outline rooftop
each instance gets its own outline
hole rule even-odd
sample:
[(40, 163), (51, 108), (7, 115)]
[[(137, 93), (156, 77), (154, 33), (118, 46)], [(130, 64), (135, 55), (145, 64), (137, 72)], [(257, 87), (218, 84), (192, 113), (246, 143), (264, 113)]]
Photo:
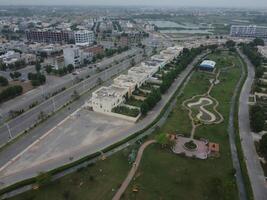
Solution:
[(205, 60), (199, 65), (205, 67), (209, 67), (214, 68), (216, 64), (217, 63), (211, 60)]

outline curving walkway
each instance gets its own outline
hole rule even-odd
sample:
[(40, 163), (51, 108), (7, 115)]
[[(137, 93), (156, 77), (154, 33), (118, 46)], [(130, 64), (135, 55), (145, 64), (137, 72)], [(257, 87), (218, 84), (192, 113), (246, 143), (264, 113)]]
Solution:
[(114, 200), (118, 200), (120, 199), (122, 195), (125, 191), (133, 178), (139, 166), (143, 153), (146, 148), (147, 147), (151, 144), (156, 143), (156, 140), (150, 140), (146, 142), (139, 148), (139, 150), (136, 159), (130, 171), (120, 187), (113, 198), (111, 199)]
[[(220, 70), (219, 70), (215, 78), (211, 84), (207, 92), (207, 93), (200, 95), (196, 95), (186, 100), (182, 103), (182, 106), (188, 110), (188, 115), (191, 121), (192, 127), (191, 134), (191, 138), (193, 138), (195, 133), (196, 128), (202, 124), (200, 123), (195, 121), (194, 117), (192, 116), (193, 112), (191, 108), (194, 106), (198, 106), (199, 104), (199, 112), (197, 115), (198, 120), (203, 123), (206, 124), (217, 124), (221, 123), (224, 119), (220, 112), (218, 112), (217, 107), (219, 106), (219, 102), (214, 98), (210, 95), (210, 93), (213, 88), (218, 80), (218, 78), (220, 74)], [(215, 102), (214, 106), (212, 107), (214, 111), (219, 116), (219, 120), (217, 120), (217, 116), (204, 108), (206, 106), (211, 105)], [(202, 119), (202, 118), (204, 114), (208, 115), (211, 119), (209, 120)], [(199, 97), (198, 101), (196, 102), (190, 102), (194, 99), (197, 98)], [(207, 101), (207, 103), (203, 103), (203, 101)]]

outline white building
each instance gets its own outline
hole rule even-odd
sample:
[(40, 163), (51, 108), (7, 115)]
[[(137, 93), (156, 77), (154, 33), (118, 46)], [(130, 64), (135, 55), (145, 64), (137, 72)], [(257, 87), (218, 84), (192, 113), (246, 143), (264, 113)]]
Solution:
[(93, 44), (94, 40), (95, 40), (94, 33), (93, 31), (83, 30), (81, 30), (74, 33), (75, 43), (75, 44), (80, 46), (84, 46)]
[(79, 48), (74, 46), (70, 47), (63, 49), (63, 51), (65, 66), (66, 66), (70, 64), (71, 64), (75, 67), (77, 67), (82, 63), (81, 52)]
[(230, 32), (230, 36), (235, 37), (256, 37), (263, 38), (267, 39), (267, 27), (261, 26), (252, 25), (248, 26), (242, 25), (232, 25), (231, 28)]
[(96, 91), (94, 93), (93, 91), (92, 97), (89, 103), (90, 105), (90, 107), (92, 107), (94, 111), (103, 113), (107, 112), (111, 112), (113, 108), (117, 107), (119, 105), (125, 101), (125, 96), (127, 95), (128, 91), (129, 90), (125, 87), (120, 87), (113, 85), (112, 85), (108, 87), (102, 87)]
[(20, 60), (21, 58), (21, 57), (20, 53), (13, 51), (8, 51), (8, 52), (0, 56), (0, 60), (4, 63), (8, 65), (11, 64), (12, 64)]
[(146, 80), (145, 77), (143, 79), (141, 76), (129, 75), (120, 75), (120, 76), (114, 79), (114, 84), (115, 86), (124, 87), (128, 88), (128, 92), (129, 96), (131, 96), (133, 91), (137, 88), (135, 87), (139, 88), (144, 82)]

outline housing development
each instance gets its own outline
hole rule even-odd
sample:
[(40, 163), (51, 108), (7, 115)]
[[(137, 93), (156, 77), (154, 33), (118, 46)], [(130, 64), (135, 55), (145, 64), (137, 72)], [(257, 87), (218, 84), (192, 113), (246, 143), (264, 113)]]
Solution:
[(246, 0), (196, 1), (168, 1), (149, 0), (120, 2), (116, 0), (104, 1), (65, 0), (43, 1), (20, 0), (0, 2), (0, 199), (21, 200), (146, 200), (150, 199), (215, 200), (267, 200), (267, 4), (262, 0), (250, 1)]

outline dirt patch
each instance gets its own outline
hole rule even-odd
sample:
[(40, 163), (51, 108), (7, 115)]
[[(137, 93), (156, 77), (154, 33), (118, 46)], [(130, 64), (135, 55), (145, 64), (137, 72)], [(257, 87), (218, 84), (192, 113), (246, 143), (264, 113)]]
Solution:
[(31, 84), (31, 82), (29, 81), (22, 82), (20, 81), (10, 81), (8, 86), (2, 87), (1, 85), (0, 88), (0, 92), (2, 92), (2, 91), (10, 86), (19, 85), (23, 87), (23, 94), (26, 93), (34, 88)]

